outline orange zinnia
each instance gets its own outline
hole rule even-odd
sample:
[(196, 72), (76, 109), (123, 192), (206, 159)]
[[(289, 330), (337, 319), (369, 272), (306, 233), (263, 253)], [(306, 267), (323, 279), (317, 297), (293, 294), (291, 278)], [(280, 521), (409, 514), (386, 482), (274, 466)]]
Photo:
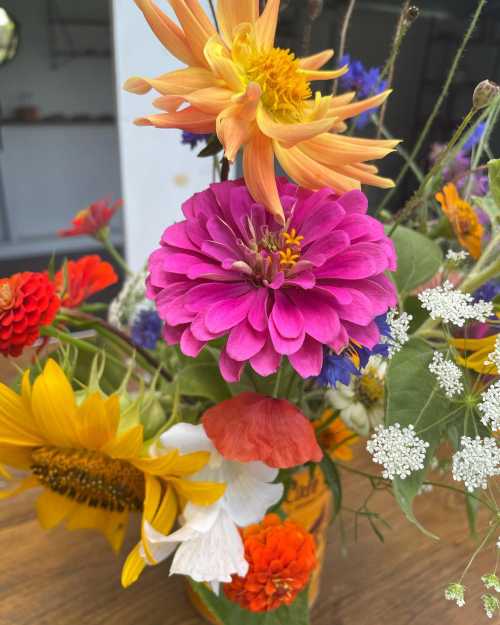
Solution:
[(92, 295), (118, 282), (118, 277), (111, 264), (103, 260), (97, 255), (91, 255), (82, 257), (75, 261), (67, 261), (65, 269), (61, 269), (54, 277), (54, 282), (57, 290), (60, 295), (62, 306), (68, 308), (75, 308)]
[(249, 569), (246, 577), (233, 576), (232, 581), (224, 587), (225, 594), (232, 601), (253, 612), (263, 612), (273, 610), (282, 605), (288, 605), (292, 603), (299, 592), (305, 588), (317, 563), (314, 540), (311, 534), (291, 521), (282, 522), (276, 514), (268, 514), (260, 524), (252, 525), (241, 531), (245, 548), (245, 557), (249, 564)]
[(463, 248), (468, 251), (472, 258), (479, 259), (481, 252), (481, 242), (484, 232), (484, 228), (480, 222), (476, 213), (471, 205), (460, 196), (455, 185), (450, 182), (443, 187), (442, 192), (438, 192), (435, 197), (440, 204), (443, 212), (449, 220), (458, 241)]
[(164, 112), (135, 120), (137, 125), (152, 125), (159, 128), (176, 128), (197, 133), (215, 132), (224, 147), (226, 158), (232, 162), (243, 146), (243, 170), (246, 183), (253, 197), (283, 222), (283, 212), (274, 176), (274, 154), (288, 175), (303, 187), (315, 190), (324, 187), (331, 187), (340, 193), (359, 188), (361, 183), (387, 188), (394, 186), (392, 180), (377, 176), (377, 168), (365, 161), (385, 157), (399, 141), (361, 139), (338, 134), (346, 129), (345, 120), (384, 103), (390, 91), (353, 103), (354, 92), (333, 97), (311, 92), (311, 81), (337, 78), (347, 71), (347, 67), (331, 71), (318, 71), (333, 55), (333, 49), (297, 60), (290, 50), (273, 48), (280, 0), (269, 0), (259, 16), (259, 0), (219, 0), (217, 6), (218, 34), (197, 0), (168, 0), (181, 23), (181, 29), (150, 0), (135, 0), (155, 34), (165, 47), (189, 67), (152, 78), (133, 77), (125, 82), (125, 89), (137, 94), (146, 94), (152, 87), (162, 95), (153, 104)]

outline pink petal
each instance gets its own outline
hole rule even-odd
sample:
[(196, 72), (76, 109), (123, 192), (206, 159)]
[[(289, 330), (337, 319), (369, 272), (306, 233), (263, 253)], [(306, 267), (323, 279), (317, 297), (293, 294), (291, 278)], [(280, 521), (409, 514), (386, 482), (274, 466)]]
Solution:
[(277, 353), (269, 337), (261, 351), (250, 359), (250, 363), (253, 369), (260, 375), (266, 377), (276, 372), (280, 366), (281, 358), (280, 354)]
[(239, 381), (244, 367), (245, 362), (238, 362), (231, 358), (224, 349), (221, 353), (219, 361), (219, 366), (222, 376), (227, 382), (234, 383)]
[(197, 251), (197, 249), (189, 238), (186, 231), (186, 222), (180, 222), (172, 225), (165, 230), (161, 239), (162, 243), (170, 245), (177, 248), (185, 249), (191, 251)]
[(216, 333), (224, 331), (234, 327), (246, 318), (249, 310), (253, 304), (255, 299), (255, 291), (252, 291), (236, 299), (231, 298), (218, 302), (209, 307), (205, 315), (205, 325), (210, 332)]
[(293, 367), (301, 377), (306, 378), (319, 375), (321, 371), (323, 362), (323, 347), (319, 342), (307, 336), (302, 347), (296, 352), (289, 356), (289, 361)]
[(180, 326), (174, 327), (170, 326), (165, 323), (163, 329), (163, 337), (165, 341), (168, 345), (175, 345), (179, 343), (181, 337), (186, 326)]
[(366, 196), (362, 192), (357, 190), (353, 190), (346, 193), (339, 197), (337, 201), (344, 209), (348, 213), (366, 213), (368, 208), (368, 201)]
[(194, 312), (203, 311), (215, 303), (230, 298), (237, 298), (246, 294), (251, 290), (251, 286), (245, 282), (236, 282), (231, 284), (223, 283), (216, 283), (200, 284), (191, 288), (186, 295), (185, 302), (186, 308)]
[(180, 344), (181, 351), (186, 355), (191, 357), (196, 358), (205, 345), (205, 343), (196, 339), (191, 332), (190, 328), (186, 328), (183, 333), (181, 337)]
[(266, 333), (254, 330), (247, 320), (245, 320), (231, 330), (226, 346), (226, 350), (228, 355), (235, 360), (240, 361), (246, 361), (258, 353), (262, 348), (266, 341)]
[(380, 333), (376, 323), (373, 321), (365, 326), (357, 325), (346, 321), (342, 323), (350, 337), (362, 345), (370, 349), (379, 343), (380, 337)]
[(274, 322), (272, 316), (269, 319), (269, 333), (274, 347), (279, 354), (286, 355), (294, 353), (301, 347), (305, 338), (305, 333), (304, 326), (298, 337), (289, 339), (281, 335)]
[(267, 328), (268, 322), (267, 310), (268, 292), (266, 288), (259, 288), (256, 292), (255, 298), (252, 306), (248, 314), (248, 320), (255, 330), (263, 331)]
[(329, 294), (319, 289), (315, 289), (306, 293), (297, 289), (290, 290), (290, 298), (297, 309), (301, 311), (304, 321), (305, 330), (307, 334), (322, 343), (328, 343), (334, 340), (340, 329), (339, 318), (335, 306), (335, 302)]
[(284, 293), (278, 291), (275, 293), (274, 304), (271, 313), (271, 317), (281, 336), (290, 339), (297, 338), (303, 332), (304, 326), (304, 319), (298, 307), (294, 305)]
[(314, 274), (311, 270), (306, 270), (290, 278), (286, 278), (286, 285), (294, 285), (307, 290), (312, 289), (316, 283), (316, 279)]

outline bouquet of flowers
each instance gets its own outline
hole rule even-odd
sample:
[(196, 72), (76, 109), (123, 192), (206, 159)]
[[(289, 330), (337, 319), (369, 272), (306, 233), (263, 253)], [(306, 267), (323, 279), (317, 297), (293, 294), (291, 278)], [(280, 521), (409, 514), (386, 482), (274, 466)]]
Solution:
[[(210, 20), (196, 0), (169, 0), (180, 23), (175, 23), (151, 0), (134, 0), (156, 36), (186, 67), (154, 78), (130, 77), (124, 87), (135, 94), (160, 93), (154, 104), (161, 112), (137, 119), (139, 125), (183, 130), (183, 142), (204, 145), (200, 155), (212, 157), (220, 179), (184, 201), (182, 221), (166, 227), (143, 272), (133, 275), (109, 238), (109, 223), (120, 204), (101, 199), (78, 214), (64, 236), (90, 235), (102, 243), (116, 267), (93, 254), (40, 273), (22, 272), (0, 280), (0, 353), (9, 358), (29, 354), (31, 363), (11, 386), (0, 385), (0, 500), (34, 487), (40, 491), (36, 507), (41, 526), (100, 530), (117, 553), (121, 548), (130, 514), (142, 517), (137, 543), (123, 564), (122, 585), (133, 585), (147, 567), (159, 565), (187, 578), (192, 599), (213, 623), (306, 624), (310, 606), (316, 597), (327, 528), (342, 507), (342, 474), (361, 437), (380, 471), (368, 475), (373, 487), (391, 490), (406, 517), (424, 532), (412, 509), (414, 497), (432, 484), (462, 493), (472, 528), (479, 507), (492, 516), (476, 551), (492, 547), (492, 572), (484, 576), (483, 607), (490, 618), (499, 610), (500, 509), (498, 503), (500, 404), (500, 162), (492, 156), (488, 141), (500, 111), (500, 87), (486, 80), (474, 91), (471, 108), (447, 144), (433, 146), (427, 170), (419, 168), (417, 158), (432, 118), (412, 153), (398, 146), (383, 123), (384, 109), (399, 48), (417, 12), (405, 5), (385, 69), (366, 70), (359, 61), (324, 70), (334, 52), (330, 50), (302, 58), (274, 45), (280, 0), (219, 0)], [(393, 194), (371, 207), (360, 186), (394, 187), (371, 163), (396, 150), (403, 160), (400, 178), (411, 170), (418, 187), (403, 207), (386, 208)], [(86, 300), (118, 281), (117, 270), (126, 276), (125, 285), (110, 306)], [(484, 5), (481, 0), (433, 114), (437, 112)], [(468, 563), (463, 576), (446, 587), (445, 597), (463, 606)], [(228, 180), (229, 169), (242, 152), (243, 178)], [(336, 80), (333, 93), (313, 92), (313, 81)], [(368, 126), (384, 138), (357, 138), (356, 127)], [(309, 2), (311, 22), (320, 15), (321, 3)], [(433, 482), (428, 474), (438, 466), (442, 479)], [(287, 176), (275, 176), (275, 157)]]

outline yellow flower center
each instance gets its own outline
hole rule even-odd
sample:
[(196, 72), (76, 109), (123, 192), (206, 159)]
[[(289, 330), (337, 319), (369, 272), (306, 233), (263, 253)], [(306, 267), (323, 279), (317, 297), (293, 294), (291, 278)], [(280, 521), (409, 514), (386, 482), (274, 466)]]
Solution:
[(75, 217), (76, 220), (83, 221), (90, 215), (90, 212), (88, 208), (85, 208), (78, 212)]
[(359, 400), (365, 407), (370, 408), (382, 400), (384, 393), (384, 385), (382, 380), (377, 375), (376, 370), (369, 368), (357, 381), (356, 390), (356, 394)]
[(127, 461), (112, 458), (98, 451), (82, 449), (67, 449), (51, 447), (41, 447), (33, 451), (31, 470), (43, 486), (59, 494), (86, 505), (112, 511), (138, 511), (142, 509), (145, 493), (145, 483), (143, 473)]
[(11, 288), (9, 284), (6, 282), (0, 285), (0, 311), (5, 310), (11, 307), (13, 298), (13, 293)]
[(273, 48), (269, 52), (254, 51), (245, 61), (244, 71), (247, 81), (258, 83), (262, 91), (261, 101), (268, 112), (281, 121), (286, 122), (295, 122), (300, 120), (303, 113), (305, 101), (311, 97), (311, 91), (310, 84), (300, 70), (299, 63), (294, 54), (288, 49)]

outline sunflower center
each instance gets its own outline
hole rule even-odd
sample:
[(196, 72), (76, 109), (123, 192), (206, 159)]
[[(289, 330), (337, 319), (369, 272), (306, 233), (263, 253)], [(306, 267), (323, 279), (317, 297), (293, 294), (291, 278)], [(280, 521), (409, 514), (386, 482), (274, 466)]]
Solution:
[(287, 123), (299, 121), (303, 113), (305, 101), (311, 97), (311, 89), (308, 81), (300, 71), (299, 63), (294, 54), (288, 49), (273, 48), (269, 51), (262, 52), (258, 51), (253, 52), (245, 63), (245, 72), (248, 82), (258, 83), (262, 91), (261, 100), (266, 110), (279, 120)]
[(32, 453), (31, 471), (38, 479), (42, 485), (59, 494), (91, 507), (97, 507), (111, 511), (138, 511), (142, 509), (145, 493), (145, 485), (143, 473), (127, 461), (112, 458), (98, 451), (82, 449), (70, 449), (51, 447), (40, 447)]
[(365, 407), (370, 408), (379, 402), (383, 398), (384, 392), (384, 386), (383, 381), (376, 375), (376, 371), (369, 370), (358, 379), (356, 385), (356, 394), (359, 400)]
[(0, 311), (9, 309), (11, 307), (13, 298), (13, 292), (8, 282), (3, 282), (5, 283), (0, 284)]

